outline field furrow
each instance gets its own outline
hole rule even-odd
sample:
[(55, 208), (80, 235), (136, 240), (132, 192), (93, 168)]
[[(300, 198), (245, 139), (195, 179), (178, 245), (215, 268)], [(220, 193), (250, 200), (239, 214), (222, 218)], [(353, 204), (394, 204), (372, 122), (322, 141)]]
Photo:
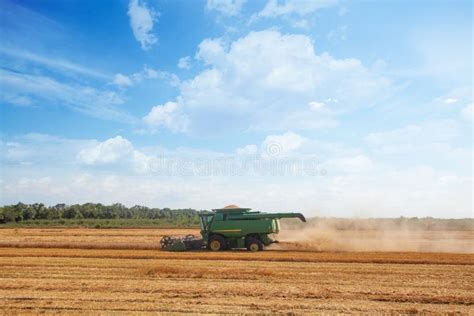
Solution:
[[(474, 309), (474, 254), (398, 252), (326, 252), (270, 250), (259, 253), (232, 251), (217, 253), (203, 251), (175, 253), (157, 250), (129, 249), (83, 249), (81, 231), (88, 236), (112, 236), (128, 244), (141, 232), (149, 236), (160, 236), (160, 232), (143, 230), (134, 231), (120, 230), (104, 233), (99, 230), (75, 230), (73, 235), (67, 230), (60, 230), (71, 238), (77, 237), (76, 248), (42, 248), (8, 247), (0, 248), (0, 310), (6, 314), (17, 313), (63, 312), (67, 313), (96, 312), (104, 313), (129, 312), (157, 313), (170, 312), (212, 313), (216, 314), (235, 313), (316, 313), (322, 312), (339, 313), (353, 312), (364, 313), (455, 313), (467, 314)], [(60, 234), (50, 228), (47, 233), (60, 238)], [(42, 233), (30, 230), (36, 237)], [(28, 236), (28, 232), (21, 231), (22, 236)], [(4, 229), (0, 235), (8, 235)], [(19, 233), (11, 229), (10, 234)]]

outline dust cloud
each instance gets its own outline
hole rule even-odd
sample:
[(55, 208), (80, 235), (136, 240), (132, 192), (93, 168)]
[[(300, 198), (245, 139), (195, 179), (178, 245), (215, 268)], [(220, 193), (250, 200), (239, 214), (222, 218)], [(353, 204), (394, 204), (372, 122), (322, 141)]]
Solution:
[(285, 223), (276, 237), (281, 243), (272, 245), (272, 249), (287, 250), (330, 251), (384, 251), (407, 252), (435, 252), (458, 253), (474, 253), (474, 234), (472, 219), (456, 220), (416, 219), (348, 219), (323, 218), (319, 219), (311, 219), (305, 224), (294, 222)]

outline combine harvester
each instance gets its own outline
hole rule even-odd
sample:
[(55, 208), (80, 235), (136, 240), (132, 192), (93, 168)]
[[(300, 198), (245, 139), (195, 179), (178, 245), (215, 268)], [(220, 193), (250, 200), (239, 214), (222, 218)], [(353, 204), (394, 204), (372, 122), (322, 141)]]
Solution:
[(300, 213), (265, 213), (251, 210), (250, 208), (241, 208), (235, 205), (230, 205), (221, 209), (212, 209), (213, 213), (200, 214), (201, 239), (191, 234), (183, 237), (164, 236), (160, 242), (162, 249), (167, 250), (174, 251), (195, 250), (205, 248), (214, 251), (220, 251), (228, 249), (246, 248), (250, 251), (259, 251), (263, 250), (265, 246), (279, 242), (270, 238), (268, 234), (275, 234), (279, 232), (279, 219), (284, 218), (299, 218), (301, 221), (306, 222), (305, 217)]

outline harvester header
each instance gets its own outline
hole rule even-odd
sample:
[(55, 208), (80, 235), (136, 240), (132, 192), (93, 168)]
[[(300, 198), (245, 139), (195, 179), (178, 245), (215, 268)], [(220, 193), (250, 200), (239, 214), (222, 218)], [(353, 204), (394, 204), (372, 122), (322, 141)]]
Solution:
[(256, 211), (252, 211), (251, 208), (242, 208), (235, 205), (230, 205), (226, 207), (212, 210), (213, 212), (200, 214), (201, 239), (191, 235), (181, 238), (164, 236), (161, 241), (162, 248), (166, 250), (181, 250), (198, 249), (206, 247), (210, 250), (215, 251), (219, 251), (228, 249), (245, 248), (251, 251), (256, 251), (263, 250), (265, 246), (278, 242), (269, 237), (270, 234), (277, 234), (280, 228), (279, 219), (286, 218), (297, 218), (306, 223), (304, 215), (300, 213), (267, 213)]

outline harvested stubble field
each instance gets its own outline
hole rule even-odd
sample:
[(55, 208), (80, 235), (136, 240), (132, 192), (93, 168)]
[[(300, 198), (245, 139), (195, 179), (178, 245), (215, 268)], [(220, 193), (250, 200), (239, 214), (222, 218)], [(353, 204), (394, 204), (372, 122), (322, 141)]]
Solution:
[[(454, 312), (469, 314), (474, 308), (474, 254), (441, 252), (333, 251), (316, 251), (310, 247), (302, 249), (301, 244), (285, 243), (264, 252), (229, 251), (220, 253), (201, 251), (177, 253), (160, 251), (157, 245), (162, 234), (184, 235), (197, 232), (193, 230), (133, 229), (49, 229), (0, 229), (0, 311), (7, 314), (48, 312), (89, 313), (135, 312), (148, 313), (166, 312), (219, 313), (341, 313), (348, 312), (377, 314), (382, 313), (441, 313)], [(471, 244), (474, 239), (472, 232), (451, 233), (451, 238), (456, 235), (461, 244)], [(428, 239), (432, 233), (427, 232)]]

